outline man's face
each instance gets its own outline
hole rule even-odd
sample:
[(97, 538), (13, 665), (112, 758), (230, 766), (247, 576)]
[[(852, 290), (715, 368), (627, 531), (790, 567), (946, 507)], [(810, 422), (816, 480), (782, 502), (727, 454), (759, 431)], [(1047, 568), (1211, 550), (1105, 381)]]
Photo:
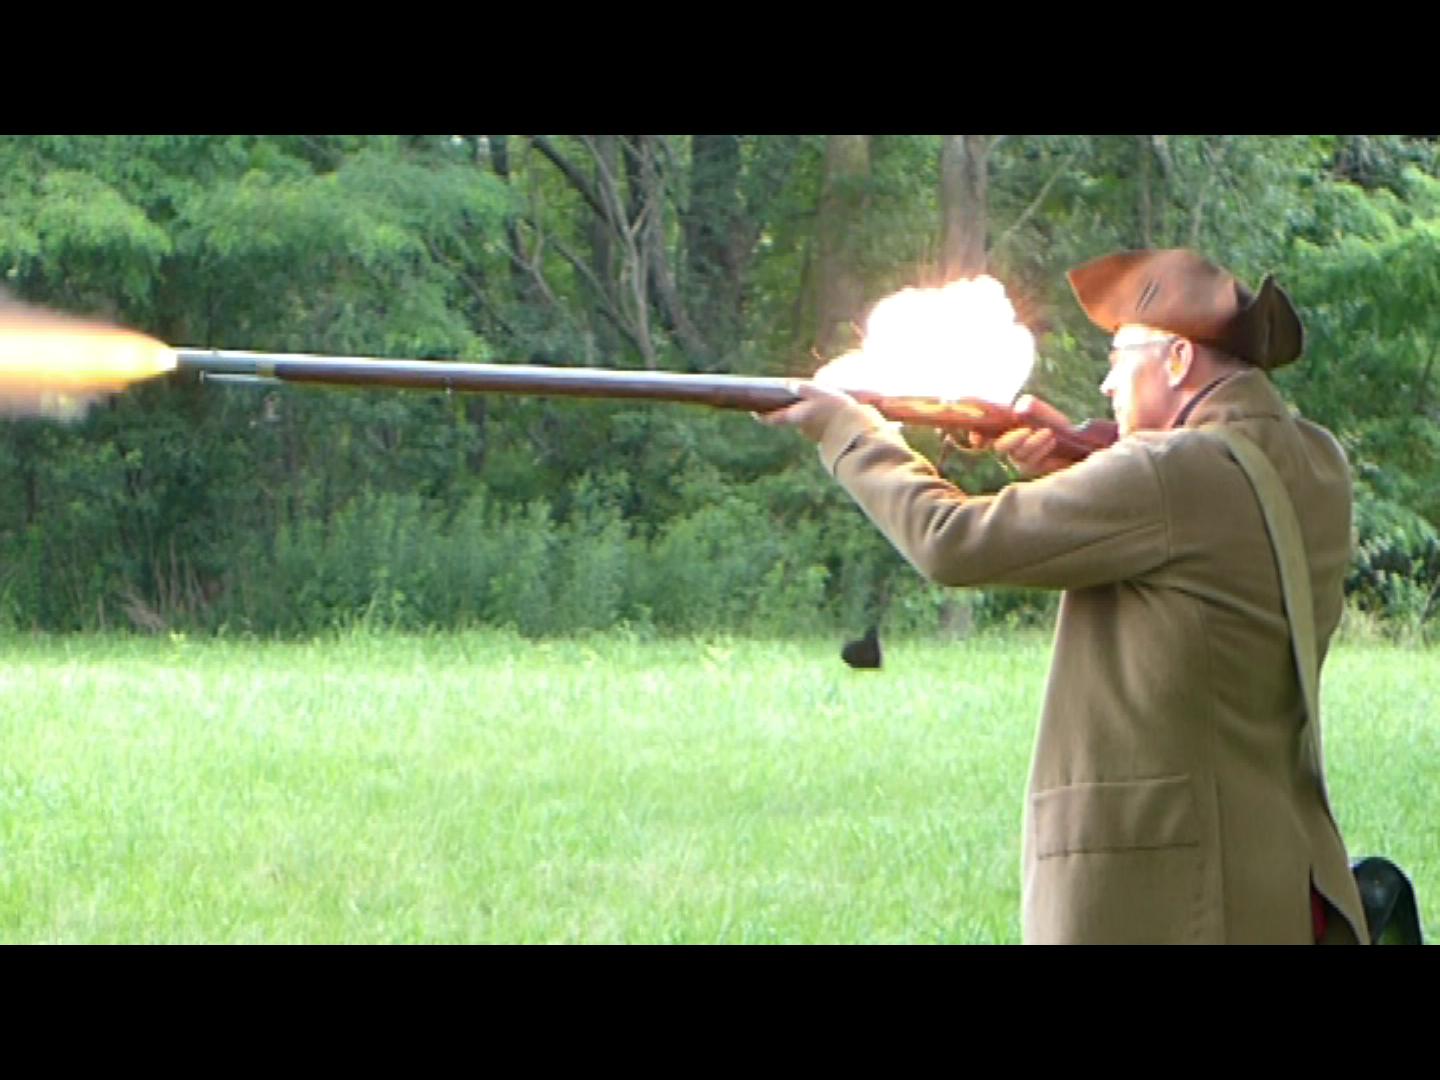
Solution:
[(1112, 341), (1109, 357), (1110, 369), (1100, 388), (1101, 392), (1111, 399), (1112, 411), (1122, 436), (1141, 430), (1162, 428), (1173, 413), (1173, 401), (1165, 373), (1164, 360), (1170, 344), (1176, 340), (1175, 336), (1148, 327), (1127, 325), (1119, 328)]

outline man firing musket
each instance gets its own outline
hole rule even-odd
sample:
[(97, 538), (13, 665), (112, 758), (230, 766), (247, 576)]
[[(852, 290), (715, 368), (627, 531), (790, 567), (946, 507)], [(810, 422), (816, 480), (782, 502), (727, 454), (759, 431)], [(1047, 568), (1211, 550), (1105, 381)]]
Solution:
[[(1267, 374), (1301, 355), (1304, 332), (1290, 299), (1269, 277), (1254, 294), (1225, 270), (1189, 250), (1117, 252), (1070, 271), (1070, 282), (1086, 315), (1113, 336), (1104, 384), (1117, 421), (1076, 425), (1043, 401), (1014, 400), (1034, 361), (1034, 343), (993, 279), (979, 278), (887, 297), (871, 314), (863, 347), (826, 365), (811, 381), (174, 349), (141, 334), (15, 305), (0, 305), (0, 414), (74, 417), (90, 402), (142, 379), (181, 369), (208, 378), (672, 401), (748, 410), (818, 442), (821, 460), (902, 554), (930, 579), (949, 586), (1016, 585), (1063, 590), (1050, 675), (1025, 805), (1023, 927), (1026, 942), (1351, 942), (1368, 939), (1365, 908), (1326, 794), (1318, 708), (1318, 675), (1342, 611), (1342, 585), (1350, 553), (1351, 489), (1347, 461), (1333, 435), (1289, 412)], [(994, 496), (970, 496), (942, 478), (898, 433), (899, 421), (941, 428), (1010, 456), (1029, 477)], [(1403, 875), (1382, 859), (1357, 867), (1371, 909), (1393, 907)]]
[[(1346, 457), (1332, 434), (1290, 413), (1268, 374), (1301, 355), (1302, 325), (1288, 297), (1269, 277), (1254, 294), (1225, 270), (1187, 249), (1114, 253), (1071, 270), (1068, 280), (1088, 318), (1113, 336), (1103, 391), (1111, 400), (1121, 438), (1079, 463), (1058, 454), (1051, 430), (1017, 428), (992, 442), (1033, 477), (992, 496), (970, 496), (945, 480), (875, 411), (835, 388), (811, 382), (795, 387), (802, 400), (763, 419), (795, 428), (818, 445), (822, 462), (900, 552), (930, 579), (949, 586), (1008, 585), (1063, 589), (1051, 668), (1023, 818), (1023, 933), (1026, 943), (1345, 943), (1368, 940), (1363, 906), (1326, 793), (1316, 697), (1319, 669), (1342, 612), (1342, 583), (1350, 552), (1351, 486)], [(1037, 402), (1031, 412), (1063, 426), (1059, 412)]]

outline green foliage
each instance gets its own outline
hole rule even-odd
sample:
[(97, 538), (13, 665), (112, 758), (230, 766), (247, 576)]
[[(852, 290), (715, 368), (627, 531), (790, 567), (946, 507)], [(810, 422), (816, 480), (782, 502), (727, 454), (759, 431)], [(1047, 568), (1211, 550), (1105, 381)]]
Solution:
[(79, 169), (47, 168), (41, 158), (12, 139), (0, 154), (0, 168), (6, 172), (6, 196), (0, 200), (0, 266), (5, 284), (22, 294), (39, 292), (65, 306), (112, 316), (120, 310), (144, 310), (150, 299), (164, 258), (173, 251), (169, 235), (122, 193), (100, 176)]
[(1376, 495), (1369, 484), (1358, 484), (1355, 511), (1357, 544), (1346, 588), (1361, 611), (1384, 615), (1401, 635), (1417, 633), (1440, 612), (1440, 536), (1434, 526), (1406, 506)]
[[(1001, 591), (950, 593), (925, 584), (818, 468), (808, 444), (723, 411), (623, 403), (208, 386), (167, 380), (136, 388), (66, 428), (26, 420), (0, 425), (0, 626), (69, 630), (118, 626), (305, 635), (344, 626), (508, 625), (529, 636), (592, 632), (623, 625), (650, 632), (856, 633), (865, 626), (946, 635), (1050, 620), (1054, 597)], [(260, 136), (0, 137), (0, 283), (21, 297), (124, 322), (178, 344), (365, 355), (624, 366), (643, 362), (619, 323), (643, 313), (658, 367), (801, 375), (810, 371), (816, 212), (825, 177), (825, 136), (716, 136), (698, 153), (690, 137), (620, 137), (612, 174), (581, 136), (550, 139), (574, 170), (569, 176), (523, 136)], [(1433, 139), (1389, 136), (1010, 136), (992, 140), (987, 194), (991, 265), (1041, 343), (1029, 389), (1078, 417), (1102, 415), (1103, 338), (1072, 301), (1063, 270), (1095, 254), (1141, 243), (1198, 245), (1254, 283), (1272, 270), (1302, 308), (1307, 354), (1276, 379), (1303, 413), (1339, 433), (1356, 471), (1358, 550), (1349, 583), (1356, 610), (1422, 629), (1435, 623), (1434, 537), (1440, 513), (1440, 183)], [(866, 308), (889, 291), (932, 279), (939, 240), (939, 136), (873, 136), (853, 196), (852, 244)], [(1011, 479), (992, 459), (951, 455), (944, 469), (966, 491), (994, 491)], [(703, 352), (688, 351), (674, 304), (709, 338)], [(608, 190), (624, 220), (610, 227), (587, 197)], [(660, 186), (646, 192), (637, 149), (645, 139)], [(938, 441), (914, 431), (915, 445), (938, 457)]]
[(1295, 214), (1294, 292), (1307, 317), (1308, 344), (1304, 361), (1283, 372), (1277, 380), (1304, 412), (1341, 435), (1361, 483), (1378, 497), (1403, 505), (1433, 526), (1440, 524), (1440, 376), (1433, 359), (1440, 347), (1440, 181), (1411, 169), (1403, 174), (1404, 201), (1387, 187), (1369, 195), (1350, 183), (1323, 183), (1308, 215)]
[(570, 518), (562, 536), (563, 548), (554, 554), (560, 585), (553, 602), (553, 622), (556, 627), (579, 632), (611, 629), (627, 615), (627, 607), (633, 605), (631, 580), (645, 556), (641, 546), (633, 542), (620, 503), (629, 481), (623, 472), (612, 476), (582, 475), (572, 487)]
[(497, 230), (506, 198), (493, 179), (456, 165), (434, 170), (378, 150), (365, 150), (334, 171), (317, 175), (253, 171), (197, 194), (181, 206), (177, 247), (184, 260), (210, 278), (228, 282), (223, 317), (211, 320), (208, 332), (255, 347), (347, 353), (367, 350), (384, 355), (483, 358), (484, 349), (468, 323), (457, 276), (443, 248), (471, 229)]
[(769, 524), (760, 508), (731, 493), (717, 491), (713, 502), (670, 522), (658, 536), (642, 594), (658, 623), (691, 632), (714, 626), (733, 626), (754, 603), (760, 591), (783, 564), (783, 539)]

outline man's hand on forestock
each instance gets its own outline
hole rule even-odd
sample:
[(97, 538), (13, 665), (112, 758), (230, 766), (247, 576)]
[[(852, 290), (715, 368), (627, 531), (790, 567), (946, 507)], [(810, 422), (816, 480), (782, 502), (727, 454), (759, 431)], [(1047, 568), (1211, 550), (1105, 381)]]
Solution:
[(1034, 425), (1014, 428), (991, 440), (972, 433), (970, 440), (972, 447), (990, 449), (1006, 457), (1023, 476), (1031, 478), (1054, 472), (1074, 464), (1073, 460), (1055, 455), (1056, 437), (1052, 427), (1067, 427), (1071, 422), (1061, 411), (1043, 401), (1025, 394), (1015, 402), (1014, 410), (1021, 419), (1031, 418), (1038, 422)]
[(845, 392), (808, 381), (796, 381), (791, 388), (801, 398), (798, 402), (764, 414), (756, 414), (757, 419), (770, 426), (793, 426), (806, 438), (813, 442), (819, 442), (832, 421), (843, 412), (854, 410), (857, 416), (863, 416), (876, 428), (886, 423), (883, 416), (871, 406), (861, 404)]

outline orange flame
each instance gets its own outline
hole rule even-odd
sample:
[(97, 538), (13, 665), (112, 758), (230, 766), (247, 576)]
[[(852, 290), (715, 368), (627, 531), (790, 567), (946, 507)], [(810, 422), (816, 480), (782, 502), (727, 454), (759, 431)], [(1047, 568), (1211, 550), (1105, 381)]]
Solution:
[(1034, 335), (1017, 320), (1001, 283), (987, 274), (934, 288), (907, 288), (878, 302), (868, 317), (862, 347), (833, 359), (813, 375), (814, 380), (840, 388), (871, 391), (892, 396), (936, 397), (951, 401), (973, 398), (1000, 404), (1011, 404), (1028, 377), (1035, 361)]
[(42, 417), (68, 421), (80, 418), (92, 403), (137, 381), (175, 370), (176, 354), (165, 344), (138, 332), (99, 322), (89, 321), (0, 297), (0, 415)]

